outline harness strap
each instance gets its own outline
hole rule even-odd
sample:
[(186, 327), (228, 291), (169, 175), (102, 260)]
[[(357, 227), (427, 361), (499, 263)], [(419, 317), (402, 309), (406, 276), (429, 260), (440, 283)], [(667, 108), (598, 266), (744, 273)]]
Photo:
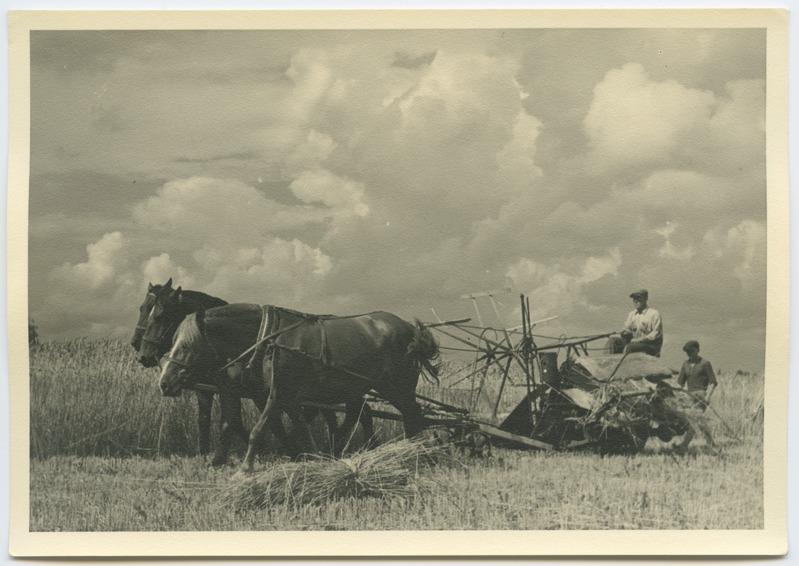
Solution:
[(165, 356), (166, 363), (167, 365), (170, 363), (174, 364), (183, 369), (187, 369), (189, 366), (186, 362), (179, 360), (175, 358), (170, 355), (171, 356)]
[(332, 356), (327, 339), (327, 335), (323, 319), (319, 318), (317, 321), (320, 327), (321, 338), (320, 357), (320, 361), (323, 367), (328, 368), (332, 368), (334, 364), (333, 363)]
[(257, 335), (255, 348), (251, 357), (244, 368), (247, 370), (251, 370), (261, 356), (266, 345), (266, 343), (263, 339), (266, 335), (273, 318), (272, 313), (272, 307), (269, 305), (262, 305), (262, 317), (260, 327)]
[[(169, 343), (166, 339), (167, 334), (177, 325), (177, 321), (174, 321), (166, 327), (160, 336), (156, 339), (147, 338), (146, 333), (142, 338), (142, 342), (155, 344), (156, 346), (165, 345), (169, 347)], [(145, 332), (147, 329), (145, 326)]]
[[(284, 333), (294, 329), (306, 323), (308, 321), (302, 320), (286, 327), (270, 333), (244, 351), (238, 356), (220, 368), (220, 370), (224, 370), (237, 363), (245, 356), (258, 347), (261, 343), (265, 343), (279, 336)], [(278, 345), (274, 344), (272, 345), (276, 346)]]

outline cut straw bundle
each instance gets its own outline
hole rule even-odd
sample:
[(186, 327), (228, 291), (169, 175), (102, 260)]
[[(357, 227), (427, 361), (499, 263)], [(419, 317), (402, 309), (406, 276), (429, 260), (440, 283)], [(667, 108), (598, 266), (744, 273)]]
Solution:
[(407, 497), (423, 490), (432, 484), (431, 479), (422, 477), (421, 473), (426, 468), (438, 465), (444, 459), (452, 459), (447, 447), (422, 440), (402, 440), (397, 442), (389, 443), (370, 451), (360, 452), (347, 459), (336, 460), (326, 457), (315, 457), (306, 461), (282, 464), (229, 486), (221, 494), (222, 502), (241, 510), (262, 508), (285, 504), (306, 504), (317, 505), (343, 498), (376, 497), (380, 498)]

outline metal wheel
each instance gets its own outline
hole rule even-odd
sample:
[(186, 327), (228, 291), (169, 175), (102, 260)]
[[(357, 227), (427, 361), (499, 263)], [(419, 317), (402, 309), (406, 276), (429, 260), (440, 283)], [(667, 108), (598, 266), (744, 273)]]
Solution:
[(448, 429), (441, 426), (433, 427), (425, 429), (424, 433), (426, 440), (430, 445), (447, 447), (452, 445), (454, 441), (454, 434)]

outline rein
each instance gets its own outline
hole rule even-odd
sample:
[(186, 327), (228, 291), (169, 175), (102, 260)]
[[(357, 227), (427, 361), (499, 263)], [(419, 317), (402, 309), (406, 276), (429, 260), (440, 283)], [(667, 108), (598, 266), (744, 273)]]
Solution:
[[(157, 339), (152, 339), (147, 337), (146, 335), (142, 337), (142, 342), (145, 342), (153, 344), (157, 347), (163, 345), (170, 346), (165, 339), (167, 335), (178, 323), (175, 321), (165, 328), (165, 329)], [(147, 327), (143, 328), (146, 332)], [(138, 330), (141, 327), (137, 327)]]
[[(262, 344), (277, 337), (306, 323), (308, 319), (303, 319), (284, 328), (270, 334), (258, 340), (252, 345), (232, 360), (228, 362), (215, 371), (224, 371), (238, 362), (249, 353)], [(170, 355), (165, 356), (166, 363), (164, 369), (171, 363), (187, 371), (191, 366), (187, 361), (180, 360), (172, 356), (170, 351)], [(196, 383), (189, 386), (184, 386), (184, 388), (194, 389), (198, 391), (213, 393), (219, 392), (214, 386), (205, 385)], [(210, 342), (203, 332), (199, 333), (208, 347), (212, 350), (214, 355), (217, 360), (222, 359), (215, 347)], [(148, 341), (154, 342), (152, 339)]]
[(190, 386), (185, 386), (184, 389), (193, 390), (200, 393), (221, 394), (219, 388), (213, 385), (206, 384), (200, 383), (196, 383)]
[(282, 329), (272, 333), (259, 340), (254, 344), (248, 348), (235, 358), (220, 368), (220, 370), (225, 370), (240, 361), (245, 356), (263, 343), (279, 336), (284, 333), (294, 329), (306, 323), (306, 320), (302, 320), (292, 324)]

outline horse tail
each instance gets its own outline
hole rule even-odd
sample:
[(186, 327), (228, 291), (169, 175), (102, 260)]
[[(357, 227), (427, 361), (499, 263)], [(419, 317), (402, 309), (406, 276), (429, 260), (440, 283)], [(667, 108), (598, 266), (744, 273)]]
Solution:
[(413, 329), (413, 336), (407, 348), (407, 354), (413, 361), (427, 381), (438, 385), (439, 381), (438, 376), (440, 369), (440, 364), (438, 361), (440, 357), (439, 344), (431, 332), (422, 322), (417, 319), (416, 324)]

